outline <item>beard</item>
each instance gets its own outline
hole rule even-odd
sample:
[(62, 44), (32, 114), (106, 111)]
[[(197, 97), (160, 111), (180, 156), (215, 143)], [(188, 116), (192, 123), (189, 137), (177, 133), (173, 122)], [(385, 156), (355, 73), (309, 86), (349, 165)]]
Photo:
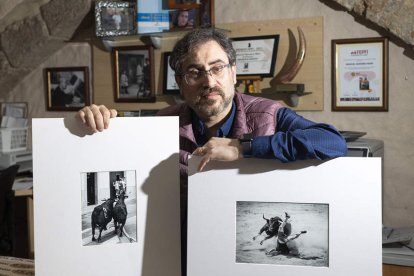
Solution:
[[(226, 97), (224, 91), (219, 87), (212, 87), (214, 88), (209, 88), (202, 91), (197, 97), (194, 102), (194, 108), (197, 114), (202, 117), (206, 118), (207, 117), (216, 116), (225, 110), (231, 103), (233, 98), (234, 92)], [(214, 93), (218, 94), (221, 98), (221, 102), (215, 99), (209, 99), (208, 96), (210, 93)]]

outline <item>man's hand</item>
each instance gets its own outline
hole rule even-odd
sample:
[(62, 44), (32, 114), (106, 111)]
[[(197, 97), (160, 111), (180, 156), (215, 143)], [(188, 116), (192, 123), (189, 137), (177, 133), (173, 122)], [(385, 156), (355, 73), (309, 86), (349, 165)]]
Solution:
[(99, 105), (92, 104), (81, 109), (77, 114), (80, 120), (95, 133), (95, 132), (99, 131), (100, 132), (108, 128), (109, 124), (110, 118), (113, 118), (117, 116), (117, 111), (114, 109), (109, 109), (103, 105)]
[(227, 161), (234, 161), (242, 158), (242, 150), (240, 145), (238, 139), (221, 138), (213, 137), (203, 146), (196, 149), (192, 154), (199, 156), (203, 156), (198, 168), (199, 171), (202, 171), (203, 169), (210, 160)]

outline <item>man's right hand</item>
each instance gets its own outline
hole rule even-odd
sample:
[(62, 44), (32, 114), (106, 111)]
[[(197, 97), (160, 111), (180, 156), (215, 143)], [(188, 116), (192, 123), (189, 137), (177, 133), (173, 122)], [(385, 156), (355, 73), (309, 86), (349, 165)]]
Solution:
[(100, 132), (108, 128), (110, 119), (117, 116), (117, 111), (114, 109), (109, 109), (103, 105), (97, 105), (93, 104), (82, 108), (79, 112), (78, 110), (77, 116), (81, 121), (83, 123), (91, 130), (95, 133), (99, 131)]

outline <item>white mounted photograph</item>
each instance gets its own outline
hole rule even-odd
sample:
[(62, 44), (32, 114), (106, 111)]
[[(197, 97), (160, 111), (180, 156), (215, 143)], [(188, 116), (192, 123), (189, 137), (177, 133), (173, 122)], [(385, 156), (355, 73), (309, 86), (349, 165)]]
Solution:
[(309, 203), (265, 202), (243, 201), (238, 201), (236, 204), (236, 263), (243, 263), (308, 266), (325, 267), (329, 266), (329, 204)]
[(82, 232), (82, 245), (89, 246), (107, 244), (132, 243), (137, 241), (137, 208), (136, 185), (136, 171), (111, 171), (109, 172), (93, 172), (81, 173), (81, 192), (82, 206), (81, 210)]
[(135, 276), (181, 276), (180, 193), (178, 162), (179, 148), (178, 117), (123, 117), (111, 119), (111, 127), (104, 131), (93, 134), (74, 117), (68, 118), (41, 118), (32, 120), (33, 138), (33, 186), (35, 269), (35, 275), (54, 275), (65, 276), (82, 275), (93, 276), (112, 275)]
[(226, 276), (230, 275), (245, 276), (305, 275), (310, 276), (356, 276), (381, 275), (382, 267), (382, 248), (381, 159), (374, 157), (367, 158), (347, 157), (336, 158), (328, 161), (306, 160), (287, 163), (269, 159), (244, 158), (233, 162), (210, 161), (201, 173), (197, 170), (202, 157), (192, 155), (189, 161), (188, 204), (188, 231), (187, 276)]

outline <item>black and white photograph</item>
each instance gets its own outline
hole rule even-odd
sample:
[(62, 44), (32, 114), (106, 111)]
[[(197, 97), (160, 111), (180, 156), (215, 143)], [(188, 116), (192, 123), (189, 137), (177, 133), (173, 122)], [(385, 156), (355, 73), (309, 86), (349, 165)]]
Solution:
[(243, 201), (237, 201), (236, 206), (236, 263), (245, 263), (324, 267), (328, 267), (329, 263), (329, 204), (305, 203), (265, 202)]
[(115, 93), (115, 101), (120, 102), (155, 102), (153, 58), (153, 46), (129, 46), (127, 47), (115, 47), (112, 51), (114, 62), (114, 72), (116, 82)]
[(82, 212), (81, 216), (82, 224), (82, 246), (90, 246), (106, 244), (137, 243), (137, 217), (136, 182), (136, 175), (135, 171), (111, 171), (109, 172), (91, 172), (81, 173), (81, 186)]
[(47, 104), (47, 110), (51, 111), (54, 110), (59, 110), (76, 111), (89, 104), (89, 86), (88, 67), (61, 67), (57, 68), (45, 68), (46, 76)]
[(106, 37), (136, 34), (136, 9), (135, 3), (124, 1), (97, 1), (95, 5), (95, 12), (96, 34), (99, 37)]
[(175, 79), (175, 73), (171, 67), (169, 63), (171, 52), (164, 52), (163, 57), (164, 57), (163, 62), (164, 60), (164, 67), (163, 71), (164, 75), (163, 88), (163, 93), (166, 94), (176, 94), (176, 95), (180, 94), (179, 86), (178, 85)]

